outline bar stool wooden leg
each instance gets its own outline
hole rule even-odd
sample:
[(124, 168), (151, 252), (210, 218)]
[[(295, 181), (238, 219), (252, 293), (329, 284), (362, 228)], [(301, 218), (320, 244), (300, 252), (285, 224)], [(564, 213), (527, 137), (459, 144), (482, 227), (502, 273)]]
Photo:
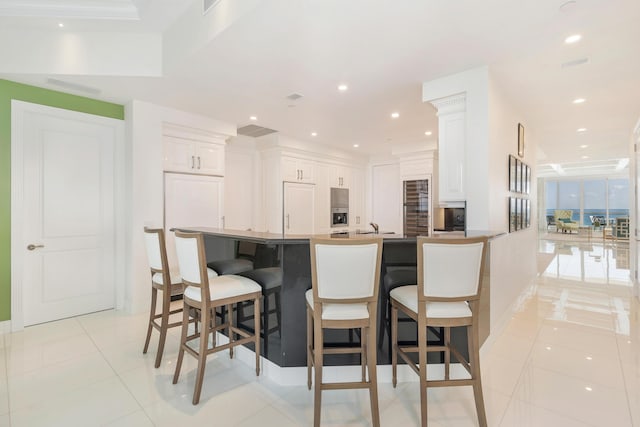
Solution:
[(148, 328), (145, 342), (143, 350), (143, 354), (147, 353), (153, 327), (153, 323), (155, 315), (157, 299), (157, 292), (158, 292), (156, 288), (152, 288), (152, 292), (150, 312)]
[(397, 360), (398, 322), (398, 309), (392, 306), (391, 311), (391, 320), (392, 324), (391, 328), (390, 339), (392, 342), (392, 349), (391, 353), (392, 359), (392, 384), (395, 389), (397, 385)]
[(445, 373), (445, 380), (450, 380), (450, 366), (451, 354), (450, 350), (451, 346), (450, 337), (450, 328), (445, 326), (444, 331), (444, 345), (445, 349), (444, 353)]
[(201, 310), (202, 322), (202, 326), (200, 334), (200, 339), (198, 357), (198, 363), (193, 401), (194, 405), (199, 403), (206, 363), (208, 345), (209, 327), (205, 328), (205, 325), (209, 326), (209, 320), (210, 314), (209, 310), (205, 309)]
[(160, 332), (159, 330), (160, 335), (159, 340), (158, 349), (155, 362), (155, 368), (158, 368), (160, 365), (163, 353), (168, 328), (169, 320), (169, 312), (170, 308), (168, 303), (168, 299), (164, 297), (163, 306), (163, 311), (161, 317)]
[(366, 380), (367, 352), (367, 340), (365, 328), (360, 328), (361, 352), (361, 369), (362, 381), (365, 382)]
[(176, 384), (179, 378), (180, 373), (185, 351), (184, 348), (186, 344), (188, 328), (189, 320), (189, 307), (185, 305), (183, 309), (183, 315), (181, 337), (179, 351), (173, 380), (173, 384)]
[[(227, 332), (228, 330), (229, 344), (236, 340), (235, 339), (233, 329), (232, 329), (234, 324), (233, 309), (233, 304), (229, 304), (225, 307), (227, 307), (228, 317), (228, 327)], [(234, 353), (234, 348), (232, 345), (229, 350), (230, 350), (229, 355), (232, 360)]]
[[(255, 347), (254, 349), (256, 361), (256, 375), (259, 375), (260, 371), (260, 301), (260, 297), (254, 299), (254, 329)], [(267, 332), (265, 332), (265, 341), (267, 338)]]
[(474, 398), (480, 427), (487, 427), (486, 413), (484, 404), (479, 361), (478, 322), (474, 322), (472, 326), (467, 326), (469, 359), (473, 381)]
[(315, 380), (314, 401), (314, 427), (320, 427), (321, 411), (322, 376), (323, 366), (323, 332), (321, 322), (314, 322), (314, 349), (313, 353), (314, 357)]
[(420, 389), (421, 415), (421, 424), (423, 427), (427, 427), (427, 348), (427, 330), (426, 319), (419, 317), (418, 326), (418, 336), (419, 358)]
[(312, 350), (313, 328), (313, 316), (309, 308), (306, 309), (307, 319), (306, 344), (307, 350), (307, 381), (308, 389), (311, 390), (312, 382), (312, 370), (313, 354)]
[[(369, 353), (367, 358), (368, 362), (369, 382), (370, 400), (372, 415), (372, 423), (374, 427), (380, 427), (380, 419), (378, 401), (377, 378), (377, 361), (376, 354), (377, 348), (375, 344), (375, 340), (376, 336), (374, 327), (368, 327), (366, 332), (369, 336), (368, 339), (367, 352)], [(364, 331), (362, 331), (364, 338)]]

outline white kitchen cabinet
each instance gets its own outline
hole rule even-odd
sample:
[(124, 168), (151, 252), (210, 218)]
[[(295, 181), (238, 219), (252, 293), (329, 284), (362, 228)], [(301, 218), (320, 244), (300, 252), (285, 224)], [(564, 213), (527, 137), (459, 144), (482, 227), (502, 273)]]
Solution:
[(330, 198), (329, 167), (326, 163), (317, 163), (315, 170), (315, 184), (316, 188), (315, 193), (315, 215), (314, 222), (316, 234), (327, 234), (331, 232)]
[(349, 206), (349, 228), (353, 230), (362, 229), (367, 227), (364, 209), (365, 204), (364, 199), (365, 190), (364, 187), (364, 172), (362, 169), (354, 168), (350, 172)]
[(311, 160), (283, 156), (281, 160), (283, 180), (285, 181), (311, 183), (315, 182), (314, 177), (315, 162)]
[(164, 171), (179, 172), (223, 176), (224, 174), (224, 141), (219, 143), (206, 141), (202, 141), (170, 135), (164, 135)]
[(330, 187), (350, 188), (351, 169), (350, 167), (339, 165), (330, 165)]
[(294, 234), (314, 234), (314, 220), (315, 184), (291, 183), (288, 182), (284, 184), (284, 210), (283, 225), (285, 235)]

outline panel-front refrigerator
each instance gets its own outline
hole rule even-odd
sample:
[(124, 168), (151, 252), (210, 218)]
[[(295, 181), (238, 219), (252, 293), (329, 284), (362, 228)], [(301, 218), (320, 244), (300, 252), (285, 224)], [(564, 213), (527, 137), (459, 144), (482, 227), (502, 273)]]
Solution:
[(430, 179), (422, 179), (420, 180), (411, 180), (403, 181), (403, 210), (404, 214), (403, 227), (403, 234), (411, 237), (416, 236), (431, 236), (431, 214)]

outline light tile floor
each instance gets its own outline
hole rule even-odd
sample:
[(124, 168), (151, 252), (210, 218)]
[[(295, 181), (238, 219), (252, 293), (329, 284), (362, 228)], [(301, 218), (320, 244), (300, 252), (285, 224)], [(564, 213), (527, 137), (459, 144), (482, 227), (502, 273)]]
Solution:
[[(171, 385), (179, 331), (171, 331), (161, 368), (153, 369), (156, 334), (149, 354), (141, 355), (147, 315), (128, 315), (112, 310), (27, 328), (22, 332), (0, 336), (0, 426), (157, 426), (200, 425), (281, 427), (312, 425), (313, 395), (305, 386), (283, 387), (255, 374), (252, 368), (221, 353), (209, 358), (200, 405), (192, 406), (195, 361), (186, 355), (180, 383)], [(640, 426), (640, 326), (638, 301), (634, 299), (628, 278), (629, 246), (540, 241), (540, 273), (537, 283), (482, 360), (484, 392), (490, 426), (517, 427)], [(429, 426), (477, 426), (472, 390), (463, 388), (429, 390)], [(386, 382), (378, 386), (382, 426), (419, 426), (419, 393), (417, 383), (400, 383), (396, 389)], [(367, 391), (329, 391), (323, 394), (322, 421), (327, 426), (370, 426), (370, 413)]]

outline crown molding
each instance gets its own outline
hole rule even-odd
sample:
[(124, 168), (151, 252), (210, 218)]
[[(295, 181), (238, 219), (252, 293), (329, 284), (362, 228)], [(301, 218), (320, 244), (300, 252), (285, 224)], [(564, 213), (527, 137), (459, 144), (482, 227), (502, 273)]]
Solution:
[(434, 100), (428, 101), (437, 109), (437, 115), (448, 114), (466, 111), (466, 92), (464, 93), (458, 94)]
[(79, 18), (98, 19), (139, 20), (140, 18), (138, 9), (132, 0), (108, 0), (94, 1), (89, 4), (84, 0), (56, 0), (52, 1), (36, 0), (0, 0), (0, 16), (27, 17)]

